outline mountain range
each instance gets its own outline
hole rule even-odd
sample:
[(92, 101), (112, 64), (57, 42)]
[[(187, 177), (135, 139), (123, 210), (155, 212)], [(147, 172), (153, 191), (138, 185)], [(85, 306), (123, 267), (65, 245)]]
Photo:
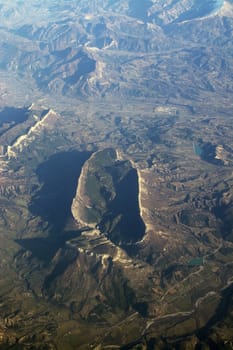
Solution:
[(233, 2), (229, 0), (158, 0), (40, 1), (0, 1), (0, 294), (0, 349), (46, 349), (67, 350), (86, 349), (227, 350), (232, 349), (233, 275), (233, 131), (232, 127), (233, 59)]

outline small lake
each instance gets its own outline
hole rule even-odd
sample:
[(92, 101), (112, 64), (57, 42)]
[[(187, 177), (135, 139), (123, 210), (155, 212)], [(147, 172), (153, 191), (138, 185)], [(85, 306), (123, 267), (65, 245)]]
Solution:
[(194, 151), (197, 156), (201, 156), (202, 154), (202, 148), (197, 144), (193, 143), (193, 147)]

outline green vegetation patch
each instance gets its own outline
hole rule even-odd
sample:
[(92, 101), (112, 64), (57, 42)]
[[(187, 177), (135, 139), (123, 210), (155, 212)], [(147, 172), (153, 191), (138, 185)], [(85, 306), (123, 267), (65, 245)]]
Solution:
[(188, 266), (194, 267), (195, 266), (202, 266), (204, 264), (204, 260), (203, 257), (197, 257), (199, 258), (195, 258), (191, 260), (188, 262)]

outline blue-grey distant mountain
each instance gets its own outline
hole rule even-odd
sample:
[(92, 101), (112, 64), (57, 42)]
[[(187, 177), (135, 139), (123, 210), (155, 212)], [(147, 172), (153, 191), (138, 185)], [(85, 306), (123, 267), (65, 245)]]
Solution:
[[(223, 76), (219, 79), (210, 74), (210, 69), (223, 72), (220, 67), (223, 63), (229, 75), (233, 73), (230, 57), (227, 52), (231, 47), (231, 37), (228, 30), (232, 17), (232, 1), (208, 0), (202, 1), (194, 0), (166, 2), (154, 1), (123, 1), (75, 1), (54, 3), (45, 1), (27, 2), (16, 5), (4, 1), (1, 11), (1, 53), (0, 67), (4, 70), (29, 79), (34, 86), (46, 93), (73, 96), (119, 96), (149, 97), (180, 98), (189, 100), (202, 98), (203, 92), (214, 91), (218, 95), (226, 95), (228, 90), (219, 82), (224, 80)], [(198, 62), (211, 61), (211, 69), (206, 65)], [(183, 49), (183, 55), (178, 54)], [(135, 80), (135, 69), (137, 72)]]

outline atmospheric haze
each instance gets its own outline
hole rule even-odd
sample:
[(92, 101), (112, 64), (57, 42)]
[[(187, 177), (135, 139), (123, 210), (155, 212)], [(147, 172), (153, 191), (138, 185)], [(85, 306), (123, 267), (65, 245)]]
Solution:
[(0, 349), (51, 350), (103, 349), (210, 350), (233, 349), (233, 268), (233, 55), (233, 2), (228, 0), (172, 0), (32, 1), (0, 1)]

